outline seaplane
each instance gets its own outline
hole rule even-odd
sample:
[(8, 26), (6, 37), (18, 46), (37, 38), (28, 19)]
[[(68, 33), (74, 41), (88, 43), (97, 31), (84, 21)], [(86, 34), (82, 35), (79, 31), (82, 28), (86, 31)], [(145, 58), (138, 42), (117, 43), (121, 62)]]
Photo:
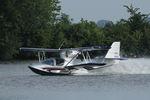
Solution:
[[(77, 72), (83, 72), (88, 73), (88, 71), (93, 70), (94, 70), (111, 66), (115, 64), (118, 64), (120, 59), (120, 42), (113, 42), (111, 46), (109, 47), (94, 46), (90, 47), (69, 48), (60, 49), (62, 48), (56, 49), (39, 48), (35, 48), (21, 47), (20, 50), (27, 51), (35, 51), (39, 54), (38, 55), (39, 62), (35, 64), (31, 64), (28, 66), (31, 70), (37, 74), (44, 75), (73, 75)], [(97, 51), (100, 50), (107, 50), (105, 55), (102, 57), (96, 57), (92, 58), (89, 52), (93, 51)], [(57, 52), (59, 53), (59, 57), (56, 58), (56, 57), (47, 58), (45, 54), (48, 52)]]

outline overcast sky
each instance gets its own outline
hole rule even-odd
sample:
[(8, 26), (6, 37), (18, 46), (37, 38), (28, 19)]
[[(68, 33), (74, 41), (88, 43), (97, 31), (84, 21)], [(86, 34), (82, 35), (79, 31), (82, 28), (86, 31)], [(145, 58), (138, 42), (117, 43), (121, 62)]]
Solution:
[(126, 19), (130, 16), (129, 15), (126, 10), (127, 9), (122, 6), (125, 5), (129, 5), (133, 4), (134, 7), (140, 8), (140, 11), (145, 14), (150, 13), (150, 0), (60, 0), (61, 4), (60, 2), (62, 8), (61, 12), (68, 14), (70, 17), (74, 19), (74, 22), (79, 22), (81, 18), (82, 18), (89, 21), (93, 21), (97, 22), (98, 20), (102, 20), (102, 19), (106, 20), (110, 20), (114, 22), (118, 21), (122, 18)]

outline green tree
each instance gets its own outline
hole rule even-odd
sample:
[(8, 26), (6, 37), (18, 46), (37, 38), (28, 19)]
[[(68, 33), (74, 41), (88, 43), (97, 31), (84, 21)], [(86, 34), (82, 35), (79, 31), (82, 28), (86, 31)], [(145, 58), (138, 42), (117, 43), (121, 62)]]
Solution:
[(140, 32), (144, 32), (144, 27), (147, 26), (148, 26), (148, 21), (147, 23), (146, 18), (150, 15), (148, 14), (140, 14), (142, 13), (137, 11), (141, 8), (135, 8), (131, 5), (130, 7), (125, 5), (124, 6), (126, 9), (127, 7), (127, 12), (129, 12), (130, 16), (128, 20), (124, 20), (127, 24), (128, 25), (129, 25), (130, 30), (130, 34), (132, 34), (137, 30), (142, 31)]
[[(39, 1), (29, 0), (31, 1), (22, 0), (24, 1), (18, 4), (21, 4), (19, 8), (23, 8), (19, 11), (21, 11), (23, 22), (21, 37), (27, 39), (22, 39), (23, 45), (24, 46), (33, 47), (50, 47), (51, 43), (50, 42), (52, 39), (52, 34), (51, 32), (53, 31), (52, 28), (55, 23), (60, 10), (60, 6), (58, 6), (58, 0), (45, 0)], [(39, 43), (41, 44), (38, 44)]]
[(15, 5), (16, 0), (2, 0), (0, 4), (0, 17), (1, 15), (0, 20), (0, 50), (1, 54), (0, 56), (0, 60), (4, 60), (11, 59), (18, 53), (18, 47), (20, 47), (21, 43), (20, 44), (18, 33), (20, 32), (20, 28), (18, 24), (19, 23), (20, 15), (18, 12), (18, 11), (15, 7), (16, 3)]
[[(39, 0), (37, 1), (33, 0), (27, 1), (29, 0), (2, 0), (0, 4), (0, 50), (3, 53), (0, 55), (0, 59), (10, 59), (14, 57), (18, 54), (19, 50), (19, 47), (23, 46), (26, 47), (51, 47), (52, 43), (51, 41), (53, 37), (52, 34), (53, 30), (52, 26), (53, 27), (57, 20), (57, 17), (59, 14), (60, 9), (59, 2), (58, 0)], [(27, 54), (23, 55), (26, 56), (26, 55)]]
[(107, 25), (103, 28), (104, 33), (105, 37), (104, 35), (107, 44), (110, 43), (112, 43), (114, 41), (121, 41), (121, 47), (123, 51), (124, 52), (129, 56), (133, 56), (137, 55), (142, 56), (140, 55), (146, 54), (146, 53), (148, 49), (148, 40), (147, 40), (149, 36), (148, 35), (149, 33), (147, 29), (149, 28), (149, 24), (146, 20), (146, 19), (148, 16), (148, 14), (143, 14), (140, 12), (138, 12), (139, 8), (135, 8), (131, 5), (130, 7), (125, 5), (124, 7), (127, 8), (127, 12), (129, 12), (130, 16), (128, 19), (129, 20), (122, 19), (115, 24), (111, 23)]
[(149, 26), (149, 24), (146, 20), (146, 18), (150, 15), (148, 14), (143, 14), (137, 10), (141, 9), (139, 8), (135, 8), (131, 5), (130, 7), (125, 5), (124, 7), (128, 9), (127, 10), (130, 14), (130, 16), (128, 20), (124, 20), (124, 21), (129, 28), (130, 31), (129, 32), (130, 37), (132, 37), (132, 39), (130, 39), (135, 41), (132, 41), (132, 45), (133, 43), (135, 44), (130, 46), (130, 47), (132, 50), (134, 54), (138, 55), (142, 55), (146, 53), (147, 45), (148, 44), (144, 41), (148, 38), (145, 38), (145, 28), (146, 30)]

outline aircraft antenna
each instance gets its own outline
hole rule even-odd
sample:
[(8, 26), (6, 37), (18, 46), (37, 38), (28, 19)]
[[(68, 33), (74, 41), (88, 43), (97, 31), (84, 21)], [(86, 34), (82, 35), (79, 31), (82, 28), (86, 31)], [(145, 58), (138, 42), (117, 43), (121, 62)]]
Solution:
[(61, 49), (64, 43), (64, 40), (63, 40), (59, 48), (60, 49)]

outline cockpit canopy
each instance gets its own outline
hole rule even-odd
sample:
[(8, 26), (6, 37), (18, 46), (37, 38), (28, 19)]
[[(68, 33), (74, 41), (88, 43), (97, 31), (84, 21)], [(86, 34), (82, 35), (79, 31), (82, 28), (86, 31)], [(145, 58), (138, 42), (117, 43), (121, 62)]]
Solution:
[(80, 52), (76, 50), (65, 50), (67, 51), (62, 51), (60, 54), (60, 56), (61, 58), (66, 60), (67, 59), (71, 59)]
[(47, 59), (41, 63), (53, 66), (63, 66), (64, 64), (64, 59), (58, 58), (51, 58)]

